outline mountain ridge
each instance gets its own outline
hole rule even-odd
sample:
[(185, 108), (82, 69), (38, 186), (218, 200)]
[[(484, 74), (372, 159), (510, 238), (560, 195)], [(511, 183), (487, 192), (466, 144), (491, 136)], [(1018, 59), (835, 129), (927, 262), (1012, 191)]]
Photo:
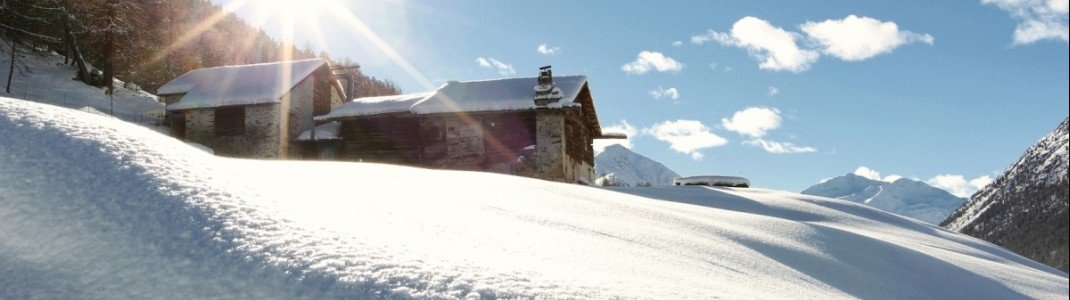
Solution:
[(804, 194), (841, 199), (868, 205), (882, 210), (918, 219), (933, 224), (937, 224), (945, 219), (956, 209), (964, 203), (967, 199), (956, 197), (946, 191), (931, 186), (925, 183), (905, 178), (901, 178), (891, 182), (875, 180), (850, 173), (848, 174), (830, 179), (809, 188), (800, 193)]
[(974, 194), (968, 202), (940, 225), (951, 230), (973, 236), (1007, 248), (1020, 254), (1063, 271), (1068, 271), (1068, 178), (1067, 171), (1070, 159), (1067, 148), (1070, 143), (1067, 118), (1051, 132), (1040, 139), (1000, 176), (989, 185)]
[(661, 163), (619, 145), (609, 145), (603, 151), (595, 156), (595, 172), (599, 177), (596, 181), (596, 185), (619, 186), (668, 186), (673, 184), (673, 179), (681, 176)]

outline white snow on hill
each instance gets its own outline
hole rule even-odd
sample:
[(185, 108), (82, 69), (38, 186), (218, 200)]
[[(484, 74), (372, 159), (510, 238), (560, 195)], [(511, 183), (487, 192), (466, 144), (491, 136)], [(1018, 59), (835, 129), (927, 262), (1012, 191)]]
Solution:
[(487, 173), (432, 170), (378, 164), (294, 161), (261, 161), (215, 157), (152, 130), (98, 115), (0, 97), (0, 298), (399, 298), (410, 297), (465, 298), (495, 297), (544, 298), (843, 298), (1067, 298), (1067, 275), (980, 240), (850, 202), (778, 191), (694, 186), (604, 189)]
[(964, 203), (966, 199), (956, 197), (944, 190), (936, 188), (922, 182), (901, 178), (893, 182), (877, 181), (850, 173), (846, 175), (833, 178), (804, 190), (802, 194), (841, 199), (864, 204), (886, 211), (910, 217), (933, 224), (939, 224)]
[(91, 86), (73, 79), (78, 68), (63, 64), (64, 60), (62, 56), (52, 54), (41, 56), (34, 54), (29, 54), (16, 60), (26, 65), (25, 72), (16, 71), (12, 79), (12, 91), (9, 95), (5, 90), (9, 67), (7, 62), (11, 44), (0, 38), (0, 53), (4, 53), (0, 63), (0, 96), (20, 99), (77, 109), (89, 108), (107, 114), (114, 112), (115, 116), (128, 121), (144, 123), (161, 118), (164, 106), (156, 96), (144, 91), (124, 88), (124, 82), (116, 80), (114, 101), (105, 93), (105, 89)]
[(673, 186), (673, 179), (681, 176), (658, 162), (634, 152), (620, 145), (609, 145), (603, 151), (595, 156), (595, 172), (600, 178), (595, 182), (610, 182), (620, 186), (636, 187), (643, 183), (648, 183), (652, 186)]

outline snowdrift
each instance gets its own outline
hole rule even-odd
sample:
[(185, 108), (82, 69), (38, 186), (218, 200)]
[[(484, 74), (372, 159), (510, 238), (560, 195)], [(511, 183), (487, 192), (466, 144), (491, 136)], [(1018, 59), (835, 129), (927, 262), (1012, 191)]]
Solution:
[(684, 187), (602, 189), (493, 174), (431, 170), (375, 164), (246, 160), (218, 158), (148, 129), (93, 114), (0, 97), (0, 298), (314, 298), (423, 297), (460, 298), (517, 297), (651, 298), (770, 297), (811, 298), (840, 297), (887, 298), (1067, 298), (1067, 275), (977, 239), (846, 201), (759, 189)]

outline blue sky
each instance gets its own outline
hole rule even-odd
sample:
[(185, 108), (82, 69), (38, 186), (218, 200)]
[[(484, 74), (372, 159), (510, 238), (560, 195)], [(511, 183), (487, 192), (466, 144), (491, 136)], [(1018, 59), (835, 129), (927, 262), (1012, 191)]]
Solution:
[(883, 177), (895, 175), (927, 181), (965, 195), (988, 176), (993, 178), (1068, 115), (1068, 63), (1066, 0), (983, 1), (670, 1), (648, 2), (554, 1), (293, 1), (317, 6), (298, 8), (260, 1), (233, 10), (280, 39), (286, 35), (284, 15), (301, 15), (294, 22), (294, 44), (308, 43), (337, 57), (349, 56), (361, 63), (364, 73), (394, 81), (406, 92), (422, 92), (448, 81), (536, 75), (538, 66), (553, 65), (555, 74), (587, 74), (603, 127), (634, 129), (630, 148), (663, 163), (683, 175), (718, 174), (747, 176), (758, 187), (799, 191), (824, 179), (859, 170), (863, 166)]

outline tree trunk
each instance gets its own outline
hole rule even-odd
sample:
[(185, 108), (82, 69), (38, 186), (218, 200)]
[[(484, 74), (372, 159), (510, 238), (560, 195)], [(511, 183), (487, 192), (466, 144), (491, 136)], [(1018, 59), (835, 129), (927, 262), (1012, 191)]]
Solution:
[(68, 16), (64, 16), (64, 33), (71, 56), (72, 63), (76, 64), (78, 69), (76, 79), (85, 83), (91, 84), (91, 77), (90, 79), (88, 68), (83, 58), (79, 49), (74, 35), (70, 28)]
[[(112, 95), (114, 91), (114, 69), (113, 65), (115, 59), (114, 55), (115, 45), (115, 32), (109, 29), (110, 30), (105, 31), (105, 37), (103, 69), (103, 83), (107, 88), (106, 92), (108, 95)], [(114, 20), (116, 17), (116, 8), (114, 3), (109, 3), (107, 12), (109, 20)]]
[(114, 71), (113, 67), (114, 53), (114, 38), (112, 33), (108, 32), (105, 35), (105, 39), (103, 63), (103, 76), (102, 81), (100, 84), (106, 87), (106, 94), (111, 95), (114, 91)]
[(11, 51), (9, 66), (9, 72), (7, 80), (6, 88), (6, 92), (10, 94), (11, 92), (11, 85), (13, 76), (15, 69), (17, 48), (17, 44), (14, 38), (12, 38), (11, 42), (11, 46), (10, 53)]

